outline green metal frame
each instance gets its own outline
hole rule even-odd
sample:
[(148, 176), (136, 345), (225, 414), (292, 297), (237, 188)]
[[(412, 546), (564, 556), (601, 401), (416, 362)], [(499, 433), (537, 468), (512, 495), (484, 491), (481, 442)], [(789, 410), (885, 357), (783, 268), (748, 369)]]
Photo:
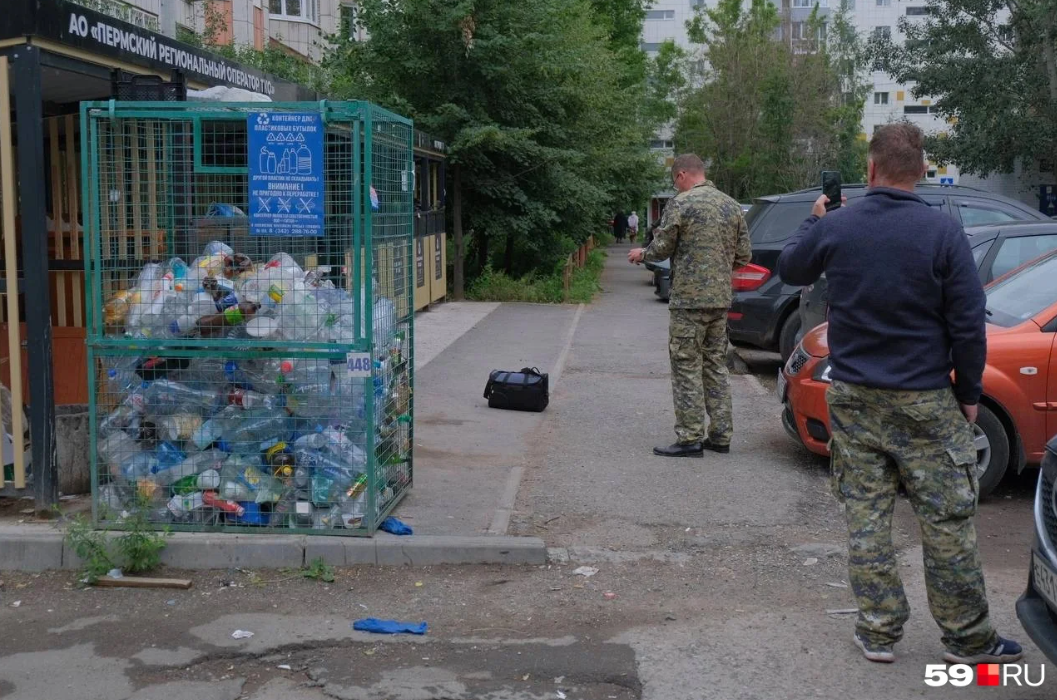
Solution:
[[(197, 358), (258, 358), (264, 355), (288, 358), (342, 358), (349, 352), (366, 352), (374, 350), (373, 308), (376, 261), (375, 215), (370, 204), (375, 167), (375, 133), (382, 125), (399, 126), (407, 138), (387, 138), (387, 144), (404, 153), (403, 169), (413, 175), (413, 123), (408, 119), (365, 102), (225, 103), (117, 102), (111, 101), (81, 103), (82, 201), (87, 204), (84, 232), (87, 339), (93, 522), (101, 529), (122, 529), (121, 523), (103, 519), (100, 507), (99, 408), (97, 369), (101, 360), (162, 354), (166, 357)], [(351, 343), (261, 340), (245, 338), (196, 339), (132, 338), (108, 336), (103, 319), (103, 278), (108, 266), (101, 249), (102, 222), (113, 204), (102, 202), (98, 184), (106, 155), (100, 151), (101, 127), (129, 120), (191, 124), (192, 158), (188, 165), (192, 176), (209, 175), (248, 175), (249, 166), (209, 166), (202, 161), (203, 121), (243, 121), (252, 112), (310, 112), (319, 114), (324, 127), (349, 127), (354, 173), (350, 195), (353, 226), (343, 246), (352, 252), (351, 267), (345, 274), (363, 301), (354, 303), (355, 340)], [(407, 493), (413, 483), (413, 420), (408, 427), (407, 484), (378, 511), (379, 480), (387, 463), (381, 464), (373, 444), (381, 415), (372, 389), (365, 391), (367, 510), (360, 529), (326, 529), (235, 525), (169, 524), (158, 526), (177, 531), (343, 535), (370, 536)], [(408, 417), (414, 414), (414, 337), (413, 236), (414, 232), (413, 189), (406, 187), (406, 218), (393, 220), (406, 231), (403, 272), (404, 313), (397, 312), (394, 328), (406, 328), (403, 354), (409, 386)], [(168, 251), (175, 251), (178, 203), (166, 199), (160, 213)], [(170, 162), (181, 156), (170, 133), (162, 129), (162, 149)], [(389, 243), (403, 236), (382, 238)]]

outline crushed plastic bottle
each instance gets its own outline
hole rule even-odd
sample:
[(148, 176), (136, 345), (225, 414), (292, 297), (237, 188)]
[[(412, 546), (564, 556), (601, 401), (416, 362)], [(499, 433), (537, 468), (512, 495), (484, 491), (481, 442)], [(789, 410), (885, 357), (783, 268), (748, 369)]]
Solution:
[(154, 475), (155, 481), (162, 486), (167, 486), (187, 477), (196, 476), (209, 470), (222, 470), (228, 455), (218, 450), (208, 450), (193, 454), (175, 465), (165, 469), (158, 469)]
[(178, 382), (167, 379), (159, 379), (152, 382), (144, 391), (144, 396), (147, 412), (153, 415), (170, 415), (182, 412), (196, 413), (208, 415), (221, 405), (221, 397), (217, 389), (197, 388)]

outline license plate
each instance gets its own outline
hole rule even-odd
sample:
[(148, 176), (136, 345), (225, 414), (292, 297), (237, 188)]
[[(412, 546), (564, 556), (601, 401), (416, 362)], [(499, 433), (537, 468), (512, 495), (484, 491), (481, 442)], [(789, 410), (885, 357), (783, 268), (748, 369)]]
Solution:
[(786, 398), (787, 388), (787, 381), (781, 369), (778, 371), (777, 384), (777, 393), (780, 402), (784, 403)]
[(1035, 589), (1047, 602), (1051, 609), (1057, 610), (1057, 575), (1049, 565), (1039, 557), (1034, 552), (1032, 557), (1033, 569), (1033, 584)]

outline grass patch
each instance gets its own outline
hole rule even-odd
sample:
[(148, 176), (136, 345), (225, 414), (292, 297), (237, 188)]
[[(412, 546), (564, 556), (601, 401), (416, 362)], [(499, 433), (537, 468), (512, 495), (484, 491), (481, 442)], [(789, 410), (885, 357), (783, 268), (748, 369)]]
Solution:
[(574, 269), (571, 277), (568, 297), (564, 294), (562, 269), (548, 275), (530, 274), (518, 279), (511, 278), (506, 273), (488, 268), (472, 282), (467, 293), (469, 299), (476, 301), (543, 303), (589, 303), (601, 288), (600, 281), (606, 254), (598, 248), (589, 253), (584, 268)]

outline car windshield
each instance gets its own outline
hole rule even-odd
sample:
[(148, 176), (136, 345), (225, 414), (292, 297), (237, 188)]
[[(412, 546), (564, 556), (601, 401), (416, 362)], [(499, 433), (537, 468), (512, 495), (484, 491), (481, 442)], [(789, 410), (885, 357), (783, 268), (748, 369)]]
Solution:
[(1036, 315), (1057, 301), (1057, 255), (1050, 255), (1030, 264), (1019, 271), (987, 288), (987, 322), (1004, 327), (1015, 326)]

